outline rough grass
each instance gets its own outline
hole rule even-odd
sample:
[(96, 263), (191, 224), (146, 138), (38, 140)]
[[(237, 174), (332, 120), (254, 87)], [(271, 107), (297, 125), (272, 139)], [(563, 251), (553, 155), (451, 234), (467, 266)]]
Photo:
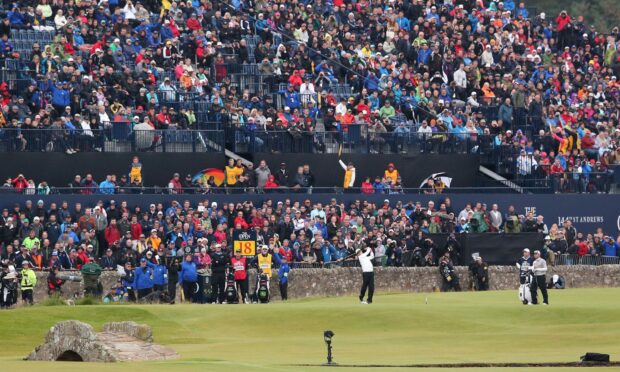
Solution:
[(50, 296), (44, 301), (39, 305), (42, 306), (65, 306), (67, 305), (65, 300), (59, 296)]
[[(393, 365), (467, 363), (575, 362), (587, 351), (610, 353), (613, 361), (620, 359), (618, 336), (620, 332), (620, 289), (572, 289), (551, 292), (551, 306), (523, 306), (518, 301), (516, 291), (378, 295), (372, 305), (361, 305), (352, 297), (308, 299), (265, 305), (137, 305), (54, 307), (35, 306), (0, 313), (0, 370), (75, 370), (86, 367), (82, 364), (25, 362), (20, 360), (42, 341), (49, 327), (63, 319), (80, 319), (100, 330), (104, 322), (128, 320), (149, 324), (153, 327), (155, 341), (173, 347), (183, 358), (177, 361), (138, 363), (130, 367), (134, 371), (185, 370), (316, 370), (321, 368), (295, 365), (324, 363), (326, 351), (322, 338), (323, 330), (330, 329), (335, 332), (333, 344), (335, 361), (342, 364)], [(114, 370), (127, 369), (128, 365), (88, 365), (89, 370)]]

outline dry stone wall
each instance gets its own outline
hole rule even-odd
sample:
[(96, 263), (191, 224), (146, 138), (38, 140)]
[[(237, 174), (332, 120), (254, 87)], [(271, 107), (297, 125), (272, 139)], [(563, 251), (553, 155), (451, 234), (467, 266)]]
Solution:
[[(289, 276), (289, 298), (295, 298), (319, 296), (336, 296), (356, 294), (361, 284), (361, 270), (357, 268), (336, 268), (334, 269), (292, 269)], [(383, 292), (429, 292), (437, 290), (441, 287), (441, 279), (437, 267), (407, 268), (377, 268), (375, 278), (376, 291)], [(596, 266), (577, 265), (550, 267), (548, 276), (558, 273), (565, 278), (567, 288), (608, 287), (620, 287), (620, 265), (608, 265)], [(516, 266), (490, 266), (489, 271), (491, 290), (517, 289), (518, 285), (518, 272)], [(46, 273), (37, 273), (38, 280), (34, 294), (35, 302), (39, 302), (47, 298)], [(62, 289), (66, 298), (83, 293), (83, 282), (67, 282)], [(104, 290), (111, 288), (119, 278), (116, 272), (103, 272), (101, 279)], [(465, 289), (470, 288), (470, 281), (466, 267), (457, 267), (460, 276), (461, 286)], [(280, 299), (277, 278), (273, 278), (271, 287), (273, 299)], [(254, 270), (249, 270), (250, 290), (254, 290), (256, 283), (256, 275)], [(178, 289), (177, 300), (180, 294)]]

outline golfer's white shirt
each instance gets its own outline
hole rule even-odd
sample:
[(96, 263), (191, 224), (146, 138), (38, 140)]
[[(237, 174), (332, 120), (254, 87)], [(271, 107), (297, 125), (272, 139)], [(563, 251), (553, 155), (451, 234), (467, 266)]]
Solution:
[(374, 254), (372, 250), (373, 249), (367, 249), (366, 253), (361, 253), (358, 257), (361, 267), (363, 272), (373, 272), (373, 268), (372, 259), (374, 259)]

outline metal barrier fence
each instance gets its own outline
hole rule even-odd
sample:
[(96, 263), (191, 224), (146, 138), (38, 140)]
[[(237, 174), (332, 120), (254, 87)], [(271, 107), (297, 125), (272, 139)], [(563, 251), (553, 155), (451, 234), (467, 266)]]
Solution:
[(227, 144), (235, 152), (264, 152), (301, 153), (337, 153), (341, 146), (346, 153), (452, 153), (467, 154), (472, 153), (492, 157), (499, 154), (493, 141), (494, 137), (489, 135), (442, 133), (423, 134), (416, 132), (395, 132), (379, 133), (373, 132), (371, 127), (364, 125), (350, 125), (338, 131), (330, 131), (310, 132), (289, 128), (289, 130), (269, 131), (249, 130), (243, 127), (225, 127)]
[(555, 265), (592, 265), (596, 266), (603, 265), (611, 265), (620, 264), (620, 257), (614, 256), (603, 256), (585, 255), (583, 256), (567, 254), (562, 254), (555, 257)]
[[(343, 188), (338, 186), (325, 187), (298, 188), (285, 186), (274, 188), (232, 187), (219, 186), (215, 187), (202, 186), (196, 179), (195, 186), (170, 189), (166, 186), (117, 186), (112, 189), (100, 189), (96, 183), (90, 186), (70, 187), (59, 187), (54, 185), (41, 189), (27, 189), (17, 190), (9, 188), (0, 188), (0, 194), (49, 195), (65, 194), (88, 195), (98, 194), (111, 195), (116, 194), (165, 195), (169, 194), (174, 195), (238, 195), (246, 194), (253, 195), (262, 195), (278, 197), (278, 195), (291, 194), (309, 195), (316, 194), (344, 194)], [(512, 190), (507, 187), (477, 187), (454, 187), (431, 191), (424, 189), (412, 187), (395, 190), (366, 193), (359, 187), (347, 188), (347, 192), (365, 195), (386, 195), (457, 194), (486, 193), (504, 193)], [(524, 188), (524, 192), (544, 193), (549, 190), (545, 188)], [(204, 177), (201, 182), (205, 181)]]
[(0, 152), (65, 152), (70, 154), (76, 151), (85, 152), (128, 152), (145, 151), (168, 152), (224, 152), (224, 132), (216, 130), (189, 130), (179, 129), (157, 130), (133, 130), (130, 122), (113, 122), (106, 129), (98, 130), (52, 129), (36, 129), (4, 128), (0, 129)]

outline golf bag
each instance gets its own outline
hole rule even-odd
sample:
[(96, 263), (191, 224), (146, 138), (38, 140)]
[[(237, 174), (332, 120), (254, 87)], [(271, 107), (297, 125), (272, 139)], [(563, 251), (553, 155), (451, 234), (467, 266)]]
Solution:
[(198, 282), (196, 286), (196, 302), (201, 303), (206, 303), (211, 301), (212, 291), (212, 278), (210, 274), (210, 269), (209, 271), (199, 272), (198, 275)]
[(519, 298), (521, 302), (525, 305), (529, 304), (527, 303), (532, 303), (531, 288), (530, 290), (531, 285), (532, 277), (531, 273), (527, 275), (526, 279), (526, 283), (520, 285), (519, 290)]
[(89, 296), (98, 297), (102, 295), (103, 289), (102, 285), (99, 280), (99, 278), (102, 272), (102, 268), (98, 264), (94, 263), (89, 263), (81, 267), (81, 271), (84, 283), (84, 295)]
[(239, 302), (234, 273), (232, 270), (228, 269), (226, 275), (225, 293), (226, 297), (226, 301), (228, 304), (237, 303)]
[(258, 277), (258, 282), (256, 291), (256, 295), (258, 302), (263, 303), (268, 303), (269, 301), (269, 279), (267, 275), (261, 272), (259, 272)]

